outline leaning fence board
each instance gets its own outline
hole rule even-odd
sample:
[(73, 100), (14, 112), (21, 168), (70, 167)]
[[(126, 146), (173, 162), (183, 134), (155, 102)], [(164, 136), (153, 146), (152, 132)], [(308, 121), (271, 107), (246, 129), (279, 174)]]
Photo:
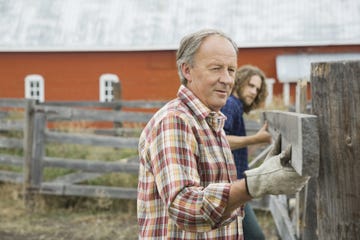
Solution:
[(292, 240), (296, 240), (295, 235), (295, 230), (292, 224), (288, 214), (287, 208), (279, 201), (277, 196), (270, 195), (269, 206), (269, 208), (271, 212), (276, 226), (281, 239)]
[(121, 199), (137, 199), (137, 189), (135, 188), (110, 187), (104, 186), (100, 186), (78, 185), (71, 185), (56, 183), (52, 183), (46, 182), (41, 184), (40, 193), (47, 194), (59, 195), (76, 196), (99, 197), (103, 197)]
[(259, 209), (265, 211), (270, 211), (269, 206), (269, 201), (270, 197), (269, 195), (265, 195), (265, 196), (261, 198), (253, 199), (252, 200), (248, 202), (254, 209)]
[(61, 107), (40, 105), (35, 107), (36, 111), (43, 112), (47, 113), (47, 120), (61, 120), (66, 121), (64, 120), (74, 121), (78, 120), (97, 121), (124, 122), (133, 122), (146, 123), (154, 115), (150, 113), (134, 112), (127, 112), (107, 110), (94, 110), (84, 109), (65, 107)]
[(137, 148), (138, 144), (138, 138), (121, 137), (103, 136), (97, 136), (93, 134), (79, 134), (61, 133), (49, 131), (45, 131), (46, 140), (49, 142), (67, 143), (76, 144), (89, 145), (104, 146), (122, 148)]
[(300, 175), (317, 176), (319, 168), (319, 136), (317, 122), (317, 117), (313, 115), (289, 112), (277, 111), (266, 111), (264, 114), (264, 119), (269, 123), (269, 132), (274, 136), (281, 134), (282, 151), (286, 148), (289, 143), (292, 147), (292, 155), (291, 164)]
[(251, 161), (249, 164), (249, 168), (254, 168), (257, 164), (265, 159), (267, 155), (270, 151), (272, 147), (272, 145), (267, 146), (264, 150), (263, 150), (252, 160)]
[(117, 172), (138, 173), (139, 163), (115, 162), (109, 162), (89, 160), (69, 159), (58, 158), (50, 157), (44, 157), (43, 162), (43, 167), (57, 167), (70, 169), (77, 170), (81, 170), (89, 172), (97, 172), (102, 173), (113, 172)]

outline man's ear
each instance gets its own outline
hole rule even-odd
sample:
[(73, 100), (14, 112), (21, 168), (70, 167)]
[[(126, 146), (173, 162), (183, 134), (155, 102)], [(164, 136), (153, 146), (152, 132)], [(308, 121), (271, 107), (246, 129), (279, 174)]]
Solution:
[(183, 75), (188, 81), (189, 83), (191, 80), (191, 75), (190, 73), (191, 69), (190, 65), (186, 63), (182, 63), (181, 68), (182, 73)]

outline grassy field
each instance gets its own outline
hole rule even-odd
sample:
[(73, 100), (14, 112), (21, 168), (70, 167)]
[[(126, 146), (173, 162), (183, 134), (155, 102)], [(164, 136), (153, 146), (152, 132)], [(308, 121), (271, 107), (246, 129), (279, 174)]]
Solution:
[[(21, 194), (21, 189), (18, 185), (0, 184), (0, 239), (5, 240), (102, 240), (124, 239), (128, 240), (137, 239), (136, 206), (136, 201), (102, 199), (73, 197), (39, 196), (37, 200), (37, 204), (32, 212), (27, 211), (24, 206)], [(273, 240), (278, 239), (276, 235), (276, 229), (270, 213), (263, 211), (256, 211), (259, 222), (262, 227), (267, 239)]]
[[(128, 240), (137, 239), (136, 204), (136, 200), (113, 200), (105, 198), (97, 198), (46, 196), (36, 196), (36, 205), (31, 213), (25, 208), (22, 196), (22, 189), (20, 185), (10, 184), (0, 182), (0, 240), (7, 240), (103, 240), (124, 239)], [(101, 159), (107, 161), (112, 161), (128, 157), (134, 154), (134, 152), (115, 149), (88, 147), (84, 148), (76, 145), (68, 145), (50, 144), (46, 150), (47, 155), (68, 158), (96, 160)], [(137, 177), (135, 176), (112, 174), (107, 174), (95, 180), (88, 181), (87, 184), (99, 185), (136, 187), (137, 183)], [(273, 240), (278, 239), (276, 232), (276, 228), (270, 213), (266, 211), (256, 211), (259, 222), (266, 236), (266, 239)], [(68, 173), (68, 170), (50, 169), (44, 170), (44, 179), (49, 180)], [(21, 171), (21, 167), (14, 167), (0, 166), (1, 170)], [(20, 150), (10, 152), (1, 150), (1, 152), (6, 154), (23, 155)], [(71, 126), (72, 132), (77, 127)], [(21, 133), (18, 137), (22, 138)]]
[(25, 240), (56, 240), (69, 239), (78, 240), (83, 239), (95, 240), (106, 239), (137, 239), (136, 210), (136, 202), (132, 201), (73, 197), (39, 196), (36, 201), (37, 204), (32, 212), (27, 211), (24, 206), (19, 186), (4, 184), (0, 184), (0, 239)]

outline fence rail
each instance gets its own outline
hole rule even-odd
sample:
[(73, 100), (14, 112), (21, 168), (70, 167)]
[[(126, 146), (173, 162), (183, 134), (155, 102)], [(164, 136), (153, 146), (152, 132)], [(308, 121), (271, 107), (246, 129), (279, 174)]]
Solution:
[[(106, 186), (84, 185), (85, 181), (95, 179), (107, 173), (123, 172), (137, 175), (139, 166), (137, 155), (111, 162), (100, 160), (74, 159), (70, 158), (47, 156), (45, 151), (46, 145), (50, 143), (63, 144), (76, 144), (108, 147), (120, 149), (137, 149), (138, 143), (138, 136), (134, 136), (134, 131), (139, 133), (141, 129), (125, 128), (99, 129), (93, 132), (60, 132), (49, 126), (49, 123), (78, 121), (95, 122), (103, 122), (114, 123), (130, 122), (144, 125), (151, 117), (154, 112), (146, 112), (150, 109), (156, 109), (162, 106), (165, 102), (133, 101), (120, 101), (113, 103), (85, 102), (62, 102), (36, 103), (31, 100), (7, 99), (0, 99), (0, 107), (8, 110), (16, 108), (24, 112), (24, 120), (6, 120), (8, 113), (0, 120), (0, 131), (18, 131), (24, 134), (23, 139), (7, 137), (0, 138), (0, 147), (5, 148), (23, 149), (23, 156), (17, 156), (5, 154), (0, 154), (0, 164), (14, 166), (22, 168), (21, 172), (7, 171), (0, 171), (0, 181), (25, 184), (25, 194), (44, 194), (68, 196), (107, 197), (122, 199), (137, 199), (137, 189), (120, 187)], [(256, 208), (270, 210), (279, 228), (279, 233), (283, 235), (283, 239), (293, 239), (293, 228), (290, 220), (283, 218), (282, 213), (287, 211), (286, 206), (280, 205), (277, 198), (267, 197), (263, 199), (254, 200), (250, 203)], [(59, 168), (72, 170), (73, 172), (48, 181), (43, 180), (43, 172), (45, 168)], [(260, 127), (259, 123), (252, 121), (246, 121), (248, 134), (254, 134)], [(255, 159), (254, 163), (262, 160), (266, 154), (267, 148), (262, 153), (260, 148), (254, 155), (261, 152)], [(131, 108), (130, 112), (124, 108)], [(25, 199), (33, 199), (25, 196)]]
[[(359, 190), (360, 176), (358, 172), (359, 147), (360, 98), (359, 91), (360, 61), (342, 61), (327, 63), (313, 63), (311, 71), (312, 92), (313, 96), (312, 110), (318, 117), (320, 152), (319, 171), (311, 171), (314, 175), (305, 188), (292, 199), (287, 196), (271, 196), (252, 202), (256, 207), (267, 209), (271, 211), (281, 239), (359, 239), (360, 228), (358, 219), (359, 207), (358, 201), (360, 197)], [(133, 133), (127, 130), (103, 131), (98, 132), (114, 134), (117, 139), (74, 135), (62, 135), (48, 128), (46, 123), (59, 120), (70, 121), (74, 119), (80, 119), (81, 114), (86, 115), (90, 121), (111, 121), (115, 123), (119, 121), (147, 121), (149, 112), (139, 113), (132, 113), (126, 116), (124, 109), (129, 108), (140, 108), (144, 110), (156, 109), (162, 106), (163, 102), (152, 103), (147, 101), (118, 101), (104, 104), (96, 102), (52, 102), (41, 104), (22, 99), (0, 99), (0, 134), (9, 131), (18, 131), (23, 132), (23, 138), (19, 139), (12, 137), (0, 138), (0, 148), (23, 149), (23, 156), (12, 156), (5, 154), (0, 154), (0, 164), (23, 168), (21, 172), (0, 170), (0, 181), (23, 183), (29, 194), (33, 191), (46, 194), (89, 196), (107, 196), (115, 198), (136, 198), (136, 189), (118, 188), (106, 186), (77, 185), (82, 181), (98, 177), (109, 171), (124, 171), (136, 174), (137, 170), (137, 157), (112, 163), (101, 163), (101, 161), (87, 161), (83, 159), (66, 159), (46, 156), (44, 152), (44, 144), (49, 141), (60, 141), (65, 138), (69, 142), (80, 143), (85, 140), (89, 144), (101, 144), (119, 147), (123, 144), (128, 144), (127, 147), (134, 146), (129, 137), (126, 141), (119, 140), (122, 134)], [(50, 182), (42, 181), (42, 169), (49, 166), (85, 171), (71, 173), (67, 175), (58, 177)], [(301, 113), (306, 111), (306, 84), (300, 82), (296, 98), (296, 110)], [(8, 109), (17, 108), (24, 113), (24, 119), (19, 121), (10, 121), (6, 120), (10, 115)], [(296, 206), (292, 216), (288, 215), (290, 202), (295, 199)], [(263, 152), (255, 160), (260, 160), (267, 154)], [(247, 123), (246, 126), (252, 128), (248, 133), (257, 128)], [(106, 108), (97, 114), (95, 108)], [(25, 200), (30, 199), (29, 195), (24, 195)], [(89, 107), (93, 109), (83, 109)]]
[[(21, 172), (5, 171), (0, 171), (0, 180), (5, 181), (28, 184), (32, 192), (35, 188), (40, 193), (62, 195), (99, 196), (109, 196), (113, 198), (136, 198), (134, 194), (128, 194), (130, 190), (121, 188), (115, 191), (115, 187), (75, 185), (87, 180), (99, 177), (106, 173), (117, 172), (122, 172), (134, 174), (138, 174), (138, 155), (112, 162), (108, 162), (101, 160), (74, 159), (68, 158), (48, 156), (45, 153), (46, 144), (52, 143), (61, 144), (76, 144), (109, 147), (119, 149), (132, 149), (137, 150), (138, 144), (138, 136), (133, 136), (133, 132), (139, 133), (141, 129), (127, 128), (97, 129), (94, 133), (86, 132), (60, 132), (53, 128), (48, 127), (48, 123), (52, 123), (60, 121), (82, 121), (93, 122), (102, 121), (113, 123), (128, 122), (145, 124), (151, 117), (153, 113), (139, 111), (144, 110), (157, 109), (163, 106), (165, 102), (156, 101), (152, 102), (146, 101), (118, 101), (109, 103), (89, 102), (55, 102), (37, 103), (33, 100), (15, 99), (0, 99), (0, 106), (4, 112), (14, 111), (24, 113), (23, 119), (8, 119), (9, 114), (4, 115), (0, 121), (0, 132), (13, 131), (23, 132), (23, 138), (8, 137), (0, 137), (0, 148), (23, 149), (23, 156), (0, 154), (0, 164), (18, 167), (22, 168)], [(81, 172), (72, 173), (55, 179), (51, 182), (42, 181), (43, 171), (46, 167), (68, 169)], [(248, 131), (252, 132), (257, 131), (260, 125), (255, 122), (248, 122)], [(124, 107), (136, 109), (134, 111), (124, 111)], [(31, 159), (27, 167), (26, 158)], [(88, 190), (79, 191), (80, 187)], [(120, 193), (125, 190), (125, 194)], [(24, 178), (26, 174), (28, 178)]]
[[(75, 144), (110, 147), (118, 149), (137, 149), (138, 143), (138, 137), (122, 137), (119, 133), (129, 133), (132, 129), (116, 129), (116, 136), (102, 135), (90, 133), (58, 132), (55, 128), (48, 128), (48, 123), (60, 121), (76, 121), (99, 122), (103, 121), (113, 123), (125, 122), (140, 123), (146, 123), (153, 114), (148, 112), (137, 112), (113, 110), (113, 108), (119, 109), (124, 107), (142, 109), (155, 109), (161, 107), (165, 102), (133, 101), (119, 101), (112, 103), (86, 102), (53, 102), (39, 104), (32, 100), (16, 99), (0, 99), (0, 106), (2, 110), (0, 125), (0, 132), (17, 131), (23, 134), (23, 138), (9, 137), (0, 137), (0, 148), (23, 149), (23, 156), (0, 154), (0, 164), (18, 167), (22, 168), (20, 172), (14, 171), (0, 171), (0, 181), (23, 183), (29, 191), (47, 194), (89, 196), (107, 196), (113, 198), (121, 198), (132, 199), (136, 198), (136, 189), (121, 188), (105, 186), (77, 185), (83, 181), (99, 177), (106, 173), (117, 172), (123, 172), (137, 174), (138, 168), (138, 155), (114, 162), (108, 162), (100, 160), (75, 159), (46, 156), (45, 145), (50, 143), (63, 144)], [(50, 182), (42, 181), (43, 170), (48, 167), (70, 169), (78, 172), (59, 177)], [(9, 119), (9, 111), (23, 112), (23, 118), (15, 120)]]

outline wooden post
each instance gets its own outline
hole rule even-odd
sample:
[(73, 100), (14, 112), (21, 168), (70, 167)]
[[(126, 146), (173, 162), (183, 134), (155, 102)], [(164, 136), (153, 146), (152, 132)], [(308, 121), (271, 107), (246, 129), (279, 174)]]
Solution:
[(45, 137), (46, 121), (46, 117), (44, 112), (43, 111), (39, 111), (35, 113), (34, 130), (33, 149), (32, 153), (33, 153), (32, 157), (31, 174), (31, 185), (34, 190), (34, 193), (38, 193), (41, 186), (43, 174), (43, 161), (45, 153)]
[[(275, 111), (267, 111), (263, 113), (264, 120), (266, 119), (269, 125), (268, 131), (274, 136), (281, 134), (281, 141), (282, 149), (285, 149), (288, 144), (291, 144), (292, 148), (292, 157), (291, 164), (300, 175), (307, 176), (317, 177), (319, 169), (319, 151), (320, 145), (317, 125), (318, 127), (317, 117), (313, 115), (289, 112)], [(270, 209), (279, 232), (280, 237), (283, 239), (299, 239), (300, 231), (300, 227), (296, 229), (293, 226), (288, 215), (283, 213), (288, 213), (288, 200), (286, 195), (282, 195), (278, 196), (270, 196)], [(295, 221), (295, 225), (300, 224), (299, 226), (302, 226), (302, 212), (303, 207), (298, 206)], [(296, 200), (304, 202), (304, 196), (300, 199)]]
[[(301, 191), (296, 194), (296, 201), (294, 219), (293, 219), (295, 223), (296, 235), (298, 239), (302, 239), (302, 230), (304, 226), (304, 218), (303, 212), (306, 199), (305, 198), (306, 187), (304, 187)], [(296, 94), (295, 111), (298, 113), (306, 113), (307, 90), (307, 81), (305, 80), (300, 80), (297, 82), (296, 89)]]
[[(114, 82), (112, 83), (113, 95), (113, 101), (121, 101), (122, 97), (122, 92), (121, 83), (119, 82)], [(114, 122), (114, 129), (123, 127), (121, 122)], [(121, 106), (116, 106), (114, 109), (114, 110), (119, 111), (121, 110)]]
[(296, 91), (296, 101), (295, 106), (296, 104), (296, 108), (295, 108), (297, 113), (307, 113), (306, 104), (307, 106), (307, 81), (306, 79), (302, 79), (297, 82)]
[[(296, 234), (298, 239), (309, 240), (314, 240), (318, 239), (316, 231), (317, 230), (316, 201), (316, 175), (309, 180), (309, 181), (305, 187), (299, 192), (296, 195), (296, 220)], [(307, 113), (307, 80), (298, 80), (296, 91), (296, 112), (301, 113)]]
[(318, 239), (342, 239), (351, 240), (360, 239), (360, 156), (360, 61), (342, 61), (344, 62), (313, 63), (311, 67), (312, 99), (312, 105), (313, 113), (318, 116), (320, 143), (320, 163), (318, 181), (317, 208)]
[(34, 116), (34, 112), (35, 100), (28, 99), (24, 101), (25, 106), (24, 107), (24, 147), (23, 145), (24, 151), (24, 165), (23, 169), (24, 175), (23, 179), (24, 203), (27, 209), (32, 210), (34, 204), (33, 199), (31, 183), (31, 161), (33, 153), (33, 132)]
[(119, 100), (123, 99), (122, 98), (122, 94), (121, 83), (119, 82), (114, 82), (112, 83), (113, 95), (113, 99), (114, 101)]
[(268, 131), (275, 139), (280, 133), (281, 137), (281, 149), (285, 150), (288, 145), (291, 144), (291, 161), (290, 163), (295, 170), (302, 176), (318, 176), (319, 158), (319, 138), (317, 125), (317, 117), (313, 115), (288, 112), (272, 110), (273, 111), (265, 111), (263, 114), (264, 119), (268, 122)]

